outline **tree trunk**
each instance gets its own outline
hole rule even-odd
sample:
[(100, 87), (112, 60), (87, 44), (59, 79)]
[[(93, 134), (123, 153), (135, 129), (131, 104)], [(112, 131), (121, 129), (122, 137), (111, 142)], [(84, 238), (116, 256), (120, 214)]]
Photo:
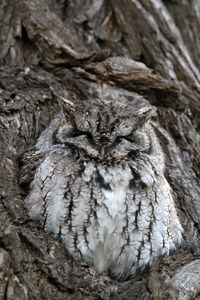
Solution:
[[(72, 0), (1, 0), (0, 7), (1, 30), (0, 37), (0, 146), (0, 299), (164, 299), (197, 299), (200, 292), (200, 251), (199, 247), (200, 215), (200, 123), (199, 119), (200, 109), (200, 37), (199, 33), (200, 19), (200, 5), (198, 0), (185, 1), (165, 0)], [(83, 261), (70, 259), (60, 241), (45, 233), (35, 223), (28, 219), (24, 203), (26, 188), (19, 185), (20, 155), (27, 149), (33, 146), (38, 136), (59, 109), (57, 97), (62, 96), (72, 100), (80, 99), (118, 97), (125, 96), (130, 97), (135, 93), (141, 94), (153, 105), (157, 107), (157, 121), (159, 125), (156, 131), (166, 156), (166, 176), (172, 188), (180, 220), (184, 229), (184, 241), (174, 253), (155, 262), (145, 274), (121, 283), (110, 279), (106, 273), (99, 274)]]

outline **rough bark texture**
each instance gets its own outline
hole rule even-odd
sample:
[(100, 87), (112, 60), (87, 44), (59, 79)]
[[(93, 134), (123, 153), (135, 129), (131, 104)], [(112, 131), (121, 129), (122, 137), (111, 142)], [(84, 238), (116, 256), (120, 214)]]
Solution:
[[(200, 258), (199, 238), (200, 226), (200, 134), (200, 75), (199, 71), (200, 39), (199, 33), (200, 19), (200, 7), (199, 0), (184, 1), (168, 0), (47, 0), (1, 0), (0, 7), (0, 169), (0, 299), (182, 299), (196, 299), (200, 293), (200, 276), (199, 272)], [(59, 109), (57, 98), (60, 94), (73, 100), (80, 99), (131, 96), (135, 92), (144, 95), (158, 110), (158, 121), (163, 129), (156, 130), (166, 155), (166, 176), (173, 190), (180, 219), (184, 229), (184, 242), (170, 257), (166, 257), (157, 262), (142, 276), (138, 276), (129, 281), (121, 283), (112, 280), (105, 274), (97, 274), (93, 268), (89, 267), (82, 261), (69, 259), (60, 241), (46, 234), (33, 222), (28, 219), (23, 199), (27, 191), (18, 184), (20, 155), (34, 144), (37, 137)]]

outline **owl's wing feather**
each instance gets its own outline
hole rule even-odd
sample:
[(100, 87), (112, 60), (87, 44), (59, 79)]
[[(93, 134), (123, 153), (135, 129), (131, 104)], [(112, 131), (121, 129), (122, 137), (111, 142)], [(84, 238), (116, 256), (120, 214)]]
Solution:
[(36, 172), (33, 180), (31, 184), (31, 190), (26, 199), (26, 204), (29, 211), (29, 216), (34, 219), (37, 219), (41, 223), (45, 230), (57, 234), (59, 233), (60, 228), (64, 221), (69, 205), (70, 199), (66, 198), (65, 196), (67, 188), (71, 183), (72, 178), (72, 174), (76, 174), (76, 165), (73, 158), (69, 156), (68, 150), (64, 147), (60, 146), (50, 149), (50, 151), (45, 157)]

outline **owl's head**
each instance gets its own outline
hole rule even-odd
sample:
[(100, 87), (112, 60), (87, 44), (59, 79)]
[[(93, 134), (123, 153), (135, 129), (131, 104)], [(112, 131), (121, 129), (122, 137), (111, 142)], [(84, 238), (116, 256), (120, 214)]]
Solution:
[(56, 138), (57, 142), (72, 146), (85, 152), (89, 155), (100, 160), (108, 158), (120, 159), (128, 155), (132, 151), (142, 151), (142, 148), (146, 149), (148, 141), (144, 137), (145, 129), (151, 116), (153, 109), (149, 104), (145, 106), (140, 104), (134, 105), (126, 101), (101, 100), (97, 99), (73, 102), (61, 97), (60, 102), (65, 121), (56, 134)]

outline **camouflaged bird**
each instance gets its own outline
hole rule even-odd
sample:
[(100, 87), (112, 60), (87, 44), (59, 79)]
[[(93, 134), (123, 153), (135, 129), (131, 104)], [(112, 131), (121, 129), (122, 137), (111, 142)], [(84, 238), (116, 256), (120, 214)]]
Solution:
[(26, 163), (23, 168), (28, 173), (28, 164), (36, 166), (34, 177), (30, 186), (30, 191), (25, 200), (30, 218), (39, 221), (44, 230), (61, 236), (63, 243), (70, 254), (74, 257), (80, 257), (93, 266), (100, 272), (108, 270), (111, 276), (120, 281), (127, 280), (139, 271), (141, 271), (155, 259), (162, 255), (166, 255), (180, 243), (182, 238), (182, 229), (176, 211), (170, 187), (164, 175), (164, 155), (158, 139), (151, 124), (151, 116), (154, 109), (146, 100), (131, 102), (125, 99), (121, 100), (103, 100), (97, 99), (72, 102), (66, 99), (60, 98), (62, 113), (56, 116), (39, 138), (32, 153), (26, 159)]

